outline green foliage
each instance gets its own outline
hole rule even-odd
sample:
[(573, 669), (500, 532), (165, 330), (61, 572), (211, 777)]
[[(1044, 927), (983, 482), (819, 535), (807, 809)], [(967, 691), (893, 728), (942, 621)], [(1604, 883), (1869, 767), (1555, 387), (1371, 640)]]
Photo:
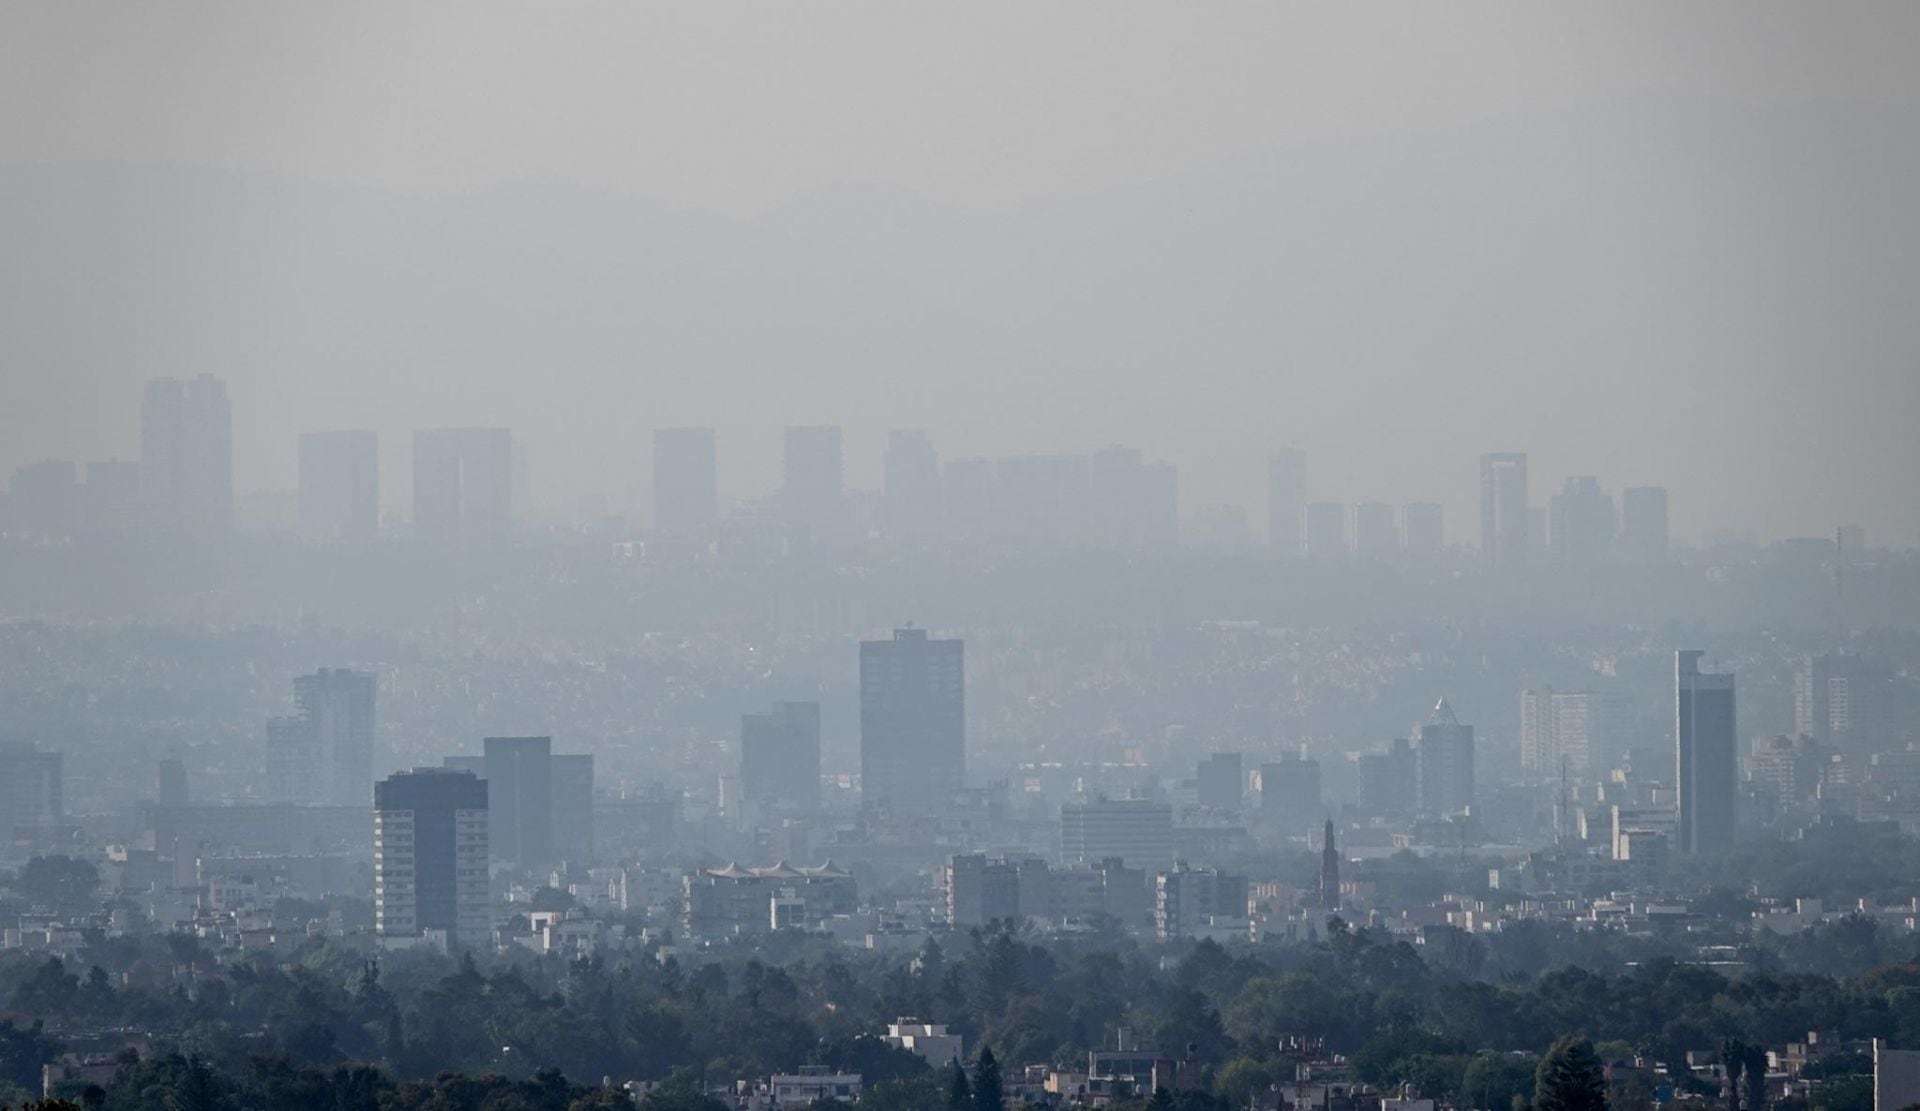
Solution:
[(8, 883), (13, 892), (31, 905), (46, 907), (60, 913), (85, 912), (96, 908), (95, 896), (100, 880), (97, 868), (89, 861), (60, 855), (32, 857)]
[(1603, 1069), (1590, 1041), (1566, 1035), (1556, 1041), (1540, 1061), (1535, 1076), (1534, 1111), (1607, 1111), (1606, 1084)]

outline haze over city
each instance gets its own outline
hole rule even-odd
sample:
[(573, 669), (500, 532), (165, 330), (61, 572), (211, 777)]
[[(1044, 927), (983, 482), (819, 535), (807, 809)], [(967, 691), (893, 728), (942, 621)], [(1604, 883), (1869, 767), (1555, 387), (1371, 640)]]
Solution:
[(1920, 1106), (1920, 318), (1920, 9), (1911, 5), (327, 4), (89, 2), (0, 6), (0, 1111), (1077, 1111), (1913, 1111)]

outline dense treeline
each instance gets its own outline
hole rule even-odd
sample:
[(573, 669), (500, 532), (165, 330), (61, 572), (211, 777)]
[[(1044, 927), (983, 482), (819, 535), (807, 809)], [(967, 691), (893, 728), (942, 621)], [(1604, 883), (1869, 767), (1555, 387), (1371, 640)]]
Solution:
[[(66, 1092), (102, 1107), (593, 1107), (603, 1080), (671, 1081), (652, 1107), (699, 1106), (699, 1087), (819, 1064), (862, 1072), (873, 1108), (945, 1105), (949, 1080), (872, 1036), (899, 1015), (944, 1021), (1012, 1069), (1035, 1063), (1084, 1066), (1086, 1050), (1111, 1044), (1117, 1029), (1202, 1063), (1213, 1094), (1231, 1103), (1284, 1077), (1300, 1045), (1351, 1057), (1359, 1078), (1498, 1109), (1532, 1097), (1536, 1058), (1563, 1034), (1593, 1038), (1605, 1058), (1637, 1056), (1678, 1065), (1688, 1050), (1710, 1050), (1729, 1039), (1777, 1046), (1813, 1031), (1920, 1046), (1920, 965), (1891, 962), (1852, 977), (1772, 971), (1781, 955), (1759, 953), (1738, 973), (1673, 959), (1676, 945), (1530, 924), (1486, 938), (1440, 929), (1421, 947), (1336, 922), (1312, 943), (1152, 948), (1112, 936), (1047, 939), (997, 927), (895, 957), (844, 950), (819, 937), (779, 936), (752, 950), (567, 962), (526, 953), (454, 960), (426, 952), (395, 952), (378, 961), (331, 941), (311, 940), (289, 955), (217, 961), (190, 937), (95, 938), (74, 963), (10, 952), (0, 962), (0, 1103), (36, 1093), (41, 1065), (82, 1031), (127, 1027), (154, 1033), (155, 1051), (98, 1093)], [(1902, 961), (1914, 956), (1911, 940), (1890, 938), (1862, 917), (1795, 938), (1805, 950)], [(183, 1086), (199, 1086), (210, 1102), (181, 1102)]]

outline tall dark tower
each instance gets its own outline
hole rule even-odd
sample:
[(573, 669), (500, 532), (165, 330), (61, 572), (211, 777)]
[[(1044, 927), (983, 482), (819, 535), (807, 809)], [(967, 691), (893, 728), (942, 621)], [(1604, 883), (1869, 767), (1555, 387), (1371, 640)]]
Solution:
[(1322, 861), (1318, 879), (1321, 908), (1331, 911), (1338, 910), (1340, 903), (1339, 857), (1335, 842), (1334, 824), (1330, 818), (1324, 828)]

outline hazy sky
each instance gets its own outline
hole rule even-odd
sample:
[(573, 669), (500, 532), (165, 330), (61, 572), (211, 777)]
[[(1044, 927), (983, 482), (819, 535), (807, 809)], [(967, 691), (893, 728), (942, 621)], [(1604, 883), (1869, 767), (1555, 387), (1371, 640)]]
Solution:
[(1920, 311), (1920, 5), (630, 4), (92, 4), (61, 1), (0, 8), (0, 462), (135, 455), (140, 378), (211, 370), (233, 385), (240, 488), (291, 486), (295, 433), (319, 427), (378, 427), (389, 498), (404, 503), (409, 427), (510, 422), (533, 446), (537, 491), (555, 504), (585, 492), (623, 502), (645, 487), (648, 428), (688, 422), (721, 428), (723, 489), (748, 496), (773, 485), (782, 423), (846, 424), (851, 482), (872, 485), (888, 425), (927, 426), (946, 455), (1088, 449), (1119, 440), (1181, 464), (1183, 502), (1260, 499), (1262, 455), (1283, 441), (1309, 448), (1315, 498), (1445, 501), (1455, 539), (1473, 536), (1477, 452), (1530, 451), (1536, 502), (1568, 473), (1671, 487), (1677, 529), (1809, 533), (1859, 519), (1878, 537), (1920, 542)]

